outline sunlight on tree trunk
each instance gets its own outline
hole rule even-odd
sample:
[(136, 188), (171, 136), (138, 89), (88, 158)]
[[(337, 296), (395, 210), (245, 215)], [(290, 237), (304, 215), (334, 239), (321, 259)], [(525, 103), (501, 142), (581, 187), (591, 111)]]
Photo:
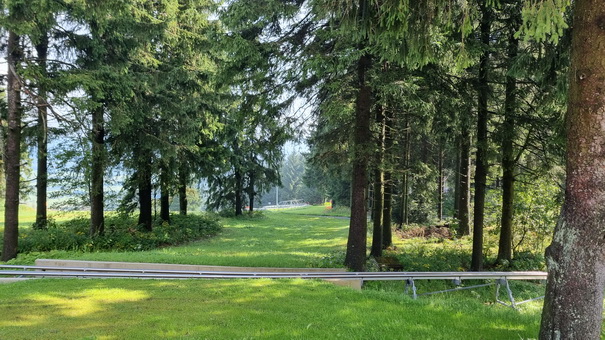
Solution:
[(21, 62), (22, 54), (20, 47), (20, 36), (11, 30), (8, 35), (7, 56), (8, 75), (7, 80), (7, 126), (5, 152), (5, 176), (6, 181), (5, 202), (5, 215), (3, 248), (1, 261), (7, 261), (16, 257), (18, 250), (19, 199), (20, 199), (19, 191), (21, 160), (21, 85), (17, 77), (17, 66)]
[(605, 66), (602, 61), (605, 54), (605, 2), (598, 0), (577, 0), (574, 8), (570, 75), (569, 102), (567, 118), (567, 173), (565, 199), (561, 216), (556, 228), (552, 244), (547, 249), (548, 279), (539, 339), (597, 339), (601, 337), (603, 299), (605, 283), (605, 180), (605, 101), (604, 92)]

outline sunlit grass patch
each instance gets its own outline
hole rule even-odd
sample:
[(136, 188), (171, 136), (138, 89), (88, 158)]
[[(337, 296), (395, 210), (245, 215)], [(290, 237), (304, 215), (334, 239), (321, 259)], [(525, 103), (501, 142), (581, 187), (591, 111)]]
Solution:
[[(414, 300), (402, 294), (373, 291), (356, 291), (318, 281), (290, 280), (187, 280), (169, 281), (112, 279), (104, 280), (67, 280), (45, 279), (17, 283), (5, 286), (0, 292), (0, 313), (5, 316), (0, 326), (1, 338), (14, 339), (80, 339), (84, 338), (131, 339), (152, 339), (169, 337), (203, 339), (239, 339), (250, 338), (273, 339), (507, 339), (536, 337), (538, 312), (517, 312), (505, 307), (488, 306), (469, 298), (458, 304), (451, 300), (425, 299)], [(30, 315), (44, 315), (38, 319)]]
[(278, 211), (285, 214), (304, 215), (330, 216), (339, 217), (350, 217), (350, 209), (347, 207), (335, 207), (334, 209), (328, 208), (324, 205), (312, 205), (314, 206), (309, 206), (294, 208), (285, 209)]
[(48, 293), (46, 294), (34, 293), (25, 298), (34, 304), (38, 304), (44, 306), (51, 306), (57, 309), (59, 314), (69, 317), (83, 316), (89, 314), (93, 314), (103, 310), (105, 305), (113, 303), (132, 302), (148, 298), (147, 294), (141, 291), (135, 290), (128, 290), (117, 288), (96, 288), (82, 291), (75, 294), (58, 294)]
[(37, 258), (54, 258), (107, 261), (147, 262), (255, 267), (298, 267), (302, 268), (314, 266), (324, 257), (335, 251), (345, 249), (348, 229), (348, 220), (286, 214), (282, 212), (266, 212), (263, 218), (222, 218), (223, 229), (219, 235), (215, 237), (178, 246), (171, 246), (145, 251), (128, 252), (102, 251), (92, 253), (60, 251), (40, 252), (28, 255), (20, 255), (14, 263), (30, 264)]

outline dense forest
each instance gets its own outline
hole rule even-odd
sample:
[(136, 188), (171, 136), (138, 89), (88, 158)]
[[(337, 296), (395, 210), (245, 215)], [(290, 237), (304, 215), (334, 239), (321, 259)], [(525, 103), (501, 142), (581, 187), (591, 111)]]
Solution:
[[(391, 244), (393, 230), (409, 224), (450, 223), (458, 236), (473, 235), (472, 271), (494, 265), (484, 261), (484, 233), (487, 227), (499, 234), (497, 265), (513, 262), (517, 252), (536, 246), (526, 241), (529, 235), (552, 244), (548, 249), (549, 279), (541, 336), (599, 338), (604, 282), (603, 261), (603, 154), (603, 71), (605, 5), (596, 0), (491, 1), (233, 0), (222, 3), (211, 0), (4, 0), (1, 21), (6, 68), (1, 140), (5, 221), (2, 261), (16, 257), (18, 250), (18, 206), (25, 194), (35, 189), (37, 213), (34, 228), (45, 230), (50, 199), (63, 208), (90, 209), (90, 235), (103, 235), (107, 210), (138, 214), (138, 224), (150, 232), (153, 227), (153, 202), (159, 196), (160, 218), (169, 224), (171, 201), (177, 196), (181, 215), (188, 213), (188, 200), (199, 182), (206, 183), (207, 208), (242, 214), (246, 208), (252, 212), (262, 195), (284, 184), (307, 201), (333, 200), (352, 209), (345, 264), (354, 271), (365, 270), (368, 230), (367, 216), (371, 214), (371, 256), (379, 257)], [(291, 155), (284, 161), (284, 144), (289, 141), (306, 142), (310, 150), (303, 155)], [(288, 175), (305, 169), (303, 178)]]

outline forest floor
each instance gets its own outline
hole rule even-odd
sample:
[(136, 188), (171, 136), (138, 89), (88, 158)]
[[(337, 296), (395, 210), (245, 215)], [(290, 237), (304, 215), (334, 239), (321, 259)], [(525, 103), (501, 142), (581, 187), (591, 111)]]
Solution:
[[(542, 301), (525, 304), (517, 311), (494, 303), (494, 286), (415, 299), (404, 293), (402, 282), (374, 282), (366, 284), (361, 292), (319, 281), (289, 280), (215, 280), (57, 279), (37, 279), (3, 285), (0, 291), (0, 339), (142, 339), (147, 338), (216, 339), (525, 339), (537, 337)], [(20, 256), (15, 263), (30, 264), (37, 258), (61, 258), (65, 259), (276, 267), (332, 267), (340, 265), (346, 244), (348, 220), (320, 217), (330, 213), (318, 208), (265, 212), (263, 217), (223, 219), (224, 231), (217, 237), (184, 245), (139, 252), (103, 252), (89, 253), (54, 251)], [(388, 256), (396, 256), (407, 269), (442, 270), (460, 265), (447, 256), (463, 256), (466, 240), (404, 239), (396, 238), (394, 247), (389, 251)], [(521, 298), (539, 295), (544, 287), (535, 284), (518, 283), (512, 289)], [(447, 288), (447, 283), (440, 281), (420, 285), (419, 290)]]

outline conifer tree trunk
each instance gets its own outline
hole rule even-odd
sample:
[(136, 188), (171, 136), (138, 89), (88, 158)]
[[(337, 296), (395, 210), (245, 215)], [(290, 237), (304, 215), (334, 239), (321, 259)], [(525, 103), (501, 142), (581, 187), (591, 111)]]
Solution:
[(248, 190), (249, 204), (249, 212), (253, 212), (254, 210), (254, 206), (255, 192), (254, 188), (255, 184), (255, 179), (254, 172), (250, 172), (249, 175), (249, 186)]
[(20, 49), (20, 37), (14, 31), (9, 31), (7, 45), (7, 65), (8, 69), (7, 84), (7, 124), (5, 152), (5, 177), (6, 181), (5, 192), (5, 215), (3, 248), (1, 260), (7, 261), (16, 257), (18, 252), (19, 194), (21, 152), (20, 148), (21, 142), (21, 95), (20, 97), (21, 85), (16, 74), (18, 66), (22, 58), (22, 53)]
[(242, 196), (243, 192), (242, 175), (239, 169), (240, 168), (236, 168), (234, 176), (236, 182), (235, 199), (235, 215), (238, 216), (242, 215)]
[(382, 248), (386, 249), (392, 245), (392, 232), (391, 228), (392, 224), (391, 220), (392, 208), (392, 176), (390, 171), (386, 170), (384, 173), (384, 189), (383, 212), (383, 227)]
[(569, 77), (568, 110), (566, 120), (567, 143), (565, 200), (560, 218), (556, 227), (552, 243), (546, 250), (548, 277), (539, 339), (597, 339), (601, 337), (603, 298), (605, 283), (605, 197), (605, 110), (605, 98), (603, 94), (603, 80), (605, 76), (605, 65), (602, 60), (605, 53), (605, 2), (598, 0), (577, 0), (574, 6), (570, 73)]
[(91, 203), (91, 216), (90, 235), (102, 235), (104, 231), (104, 166), (105, 153), (104, 146), (104, 109), (102, 104), (98, 104), (100, 105), (92, 110), (92, 136), (91, 189), (90, 195)]
[[(91, 150), (91, 170), (90, 189), (91, 215), (90, 234), (93, 236), (98, 235), (102, 235), (104, 231), (104, 169), (105, 165), (104, 126), (104, 107), (102, 95), (99, 95), (98, 90), (92, 90), (91, 97), (97, 105), (91, 112), (92, 127), (91, 136), (92, 147)], [(103, 37), (99, 33), (98, 23), (94, 19), (90, 23), (92, 37), (103, 42)]]
[(437, 157), (438, 157), (437, 163), (438, 171), (438, 175), (437, 198), (437, 217), (439, 221), (443, 221), (443, 200), (444, 180), (443, 157), (444, 159), (443, 149), (440, 143)]
[(460, 160), (459, 177), (460, 175), (458, 193), (458, 218), (459, 224), (458, 231), (459, 235), (470, 235), (470, 209), (469, 205), (470, 193), (470, 137), (466, 128), (461, 135)]
[(170, 196), (169, 179), (169, 175), (165, 165), (160, 167), (160, 216), (161, 220), (170, 223)]
[[(357, 65), (357, 94), (355, 112), (355, 124), (353, 140), (354, 151), (352, 175), (352, 189), (351, 214), (350, 223), (345, 261), (345, 265), (354, 271), (363, 271), (365, 266), (366, 253), (367, 227), (366, 192), (368, 187), (368, 164), (370, 156), (370, 147), (371, 133), (370, 129), (371, 113), (371, 90), (367, 82), (366, 75), (371, 63), (370, 56), (364, 53), (359, 59)], [(365, 8), (365, 6), (360, 6), (360, 8)]]
[(400, 209), (401, 217), (401, 225), (399, 226), (400, 230), (405, 224), (406, 226), (409, 222), (409, 205), (408, 201), (409, 197), (408, 188), (409, 167), (410, 159), (410, 147), (411, 143), (410, 126), (408, 114), (404, 114), (404, 130), (403, 135), (404, 135), (402, 164), (403, 170), (402, 180), (401, 187), (401, 211)]
[[(48, 150), (48, 146), (47, 101), (47, 92), (44, 83), (45, 79), (42, 79), (38, 85), (38, 93), (37, 104), (38, 118), (37, 123), (38, 127), (37, 144), (37, 168), (36, 191), (36, 220), (34, 226), (37, 229), (46, 229), (47, 225), (47, 197), (48, 175), (48, 160), (47, 156)], [(37, 53), (38, 63), (43, 77), (46, 78), (47, 72), (48, 40), (48, 36), (45, 31), (40, 41), (35, 47)]]
[(384, 189), (383, 212), (383, 240), (382, 245), (384, 250), (392, 245), (392, 224), (391, 220), (392, 212), (392, 197), (393, 187), (392, 178), (393, 156), (393, 122), (394, 124), (393, 110), (387, 109), (385, 112), (385, 161), (384, 159), (385, 166), (383, 171), (384, 173)]
[(189, 176), (187, 171), (185, 165), (181, 165), (179, 169), (179, 182), (178, 186), (179, 194), (179, 211), (180, 215), (187, 215), (188, 204), (187, 195), (187, 184)]
[(385, 134), (384, 113), (383, 108), (379, 104), (376, 114), (376, 124), (379, 128), (378, 134), (376, 137), (376, 145), (377, 151), (375, 155), (373, 168), (374, 168), (373, 198), (372, 215), (373, 229), (371, 249), (370, 255), (376, 258), (382, 256), (383, 230), (383, 209), (384, 187), (383, 158), (384, 160), (384, 132)]
[(491, 25), (491, 11), (488, 4), (482, 2), (480, 6), (482, 15), (480, 26), (480, 32), (481, 40), (484, 50), (480, 58), (479, 72), (477, 89), (478, 96), (477, 142), (476, 161), (475, 184), (474, 215), (473, 216), (473, 246), (472, 253), (471, 270), (478, 271), (482, 270), (483, 266), (483, 244), (484, 210), (486, 191), (486, 183), (488, 171), (488, 106), (489, 86), (488, 79), (489, 57), (490, 53), (489, 49)]
[[(509, 73), (506, 78), (504, 113), (505, 116), (502, 128), (503, 132), (502, 147), (502, 166), (503, 172), (502, 185), (503, 191), (501, 217), (501, 228), (497, 260), (498, 262), (509, 261), (512, 259), (512, 233), (513, 217), (515, 169), (516, 165), (514, 154), (513, 144), (515, 137), (515, 118), (517, 87), (516, 78)], [(516, 19), (517, 15), (513, 13), (509, 24), (508, 53), (509, 70), (517, 56), (518, 46), (518, 40), (515, 36), (520, 21)]]
[(152, 158), (149, 150), (141, 150), (139, 167), (138, 172), (139, 200), (139, 215), (138, 224), (144, 226), (145, 231), (152, 231), (153, 212), (152, 197), (152, 175), (150, 166)]
[(460, 171), (462, 158), (461, 155), (461, 140), (458, 136), (458, 140), (456, 142), (456, 147), (457, 145), (456, 152), (455, 174), (454, 183), (454, 202), (452, 218), (456, 220), (459, 218), (460, 188), (460, 178), (461, 180)]

